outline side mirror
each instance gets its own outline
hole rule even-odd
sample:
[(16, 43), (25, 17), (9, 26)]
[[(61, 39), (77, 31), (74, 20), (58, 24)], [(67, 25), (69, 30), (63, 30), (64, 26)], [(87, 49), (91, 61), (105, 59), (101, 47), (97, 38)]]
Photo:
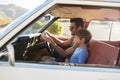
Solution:
[(8, 58), (10, 65), (11, 66), (15, 66), (15, 60), (14, 53), (14, 49), (13, 45), (8, 45), (7, 48), (7, 52)]
[(51, 16), (50, 15), (46, 15), (45, 18), (46, 22), (47, 21), (51, 19)]

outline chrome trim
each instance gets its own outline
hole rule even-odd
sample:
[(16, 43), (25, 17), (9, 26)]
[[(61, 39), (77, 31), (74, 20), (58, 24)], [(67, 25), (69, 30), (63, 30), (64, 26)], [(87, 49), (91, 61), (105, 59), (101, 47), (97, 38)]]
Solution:
[(108, 67), (110, 68), (106, 67), (107, 68), (103, 67), (97, 67), (93, 66), (95, 67), (91, 66), (93, 67), (87, 66), (89, 67), (85, 66), (68, 66), (64, 65), (66, 66), (61, 65), (47, 64), (43, 64), (37, 63), (39, 64), (31, 63), (25, 63), (17, 62), (15, 63), (16, 67), (29, 68), (42, 69), (46, 69), (59, 70), (64, 70), (77, 71), (84, 71), (97, 72), (107, 72), (114, 73), (112, 72), (116, 73), (120, 73), (120, 68), (114, 68)]
[(8, 45), (7, 47), (8, 53), (7, 51), (8, 57), (8, 59), (10, 66), (15, 66), (15, 58), (14, 53), (14, 49), (13, 45)]

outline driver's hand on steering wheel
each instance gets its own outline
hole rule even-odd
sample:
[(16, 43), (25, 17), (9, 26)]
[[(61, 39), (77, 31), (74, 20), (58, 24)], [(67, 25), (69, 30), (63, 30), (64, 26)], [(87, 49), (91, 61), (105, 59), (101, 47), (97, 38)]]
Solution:
[(41, 36), (44, 40), (49, 42), (50, 44), (55, 45), (56, 43), (52, 40), (53, 39), (46, 34), (47, 33), (42, 33)]

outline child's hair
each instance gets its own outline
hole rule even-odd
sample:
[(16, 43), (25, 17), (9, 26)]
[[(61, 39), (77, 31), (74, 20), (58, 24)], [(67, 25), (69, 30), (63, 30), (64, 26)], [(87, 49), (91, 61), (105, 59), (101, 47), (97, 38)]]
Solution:
[(91, 33), (87, 30), (85, 29), (81, 30), (80, 30), (76, 32), (76, 34), (80, 39), (84, 38), (85, 40), (85, 45), (86, 43), (87, 45), (92, 37)]

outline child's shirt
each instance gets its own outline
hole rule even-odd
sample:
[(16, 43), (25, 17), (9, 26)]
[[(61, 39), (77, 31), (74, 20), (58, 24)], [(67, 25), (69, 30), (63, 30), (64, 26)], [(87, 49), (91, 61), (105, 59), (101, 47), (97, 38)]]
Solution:
[(83, 48), (78, 47), (80, 48), (76, 48), (70, 59), (70, 62), (73, 63), (77, 63), (81, 64), (85, 63), (87, 58), (88, 58), (88, 52), (86, 47), (81, 47)]

